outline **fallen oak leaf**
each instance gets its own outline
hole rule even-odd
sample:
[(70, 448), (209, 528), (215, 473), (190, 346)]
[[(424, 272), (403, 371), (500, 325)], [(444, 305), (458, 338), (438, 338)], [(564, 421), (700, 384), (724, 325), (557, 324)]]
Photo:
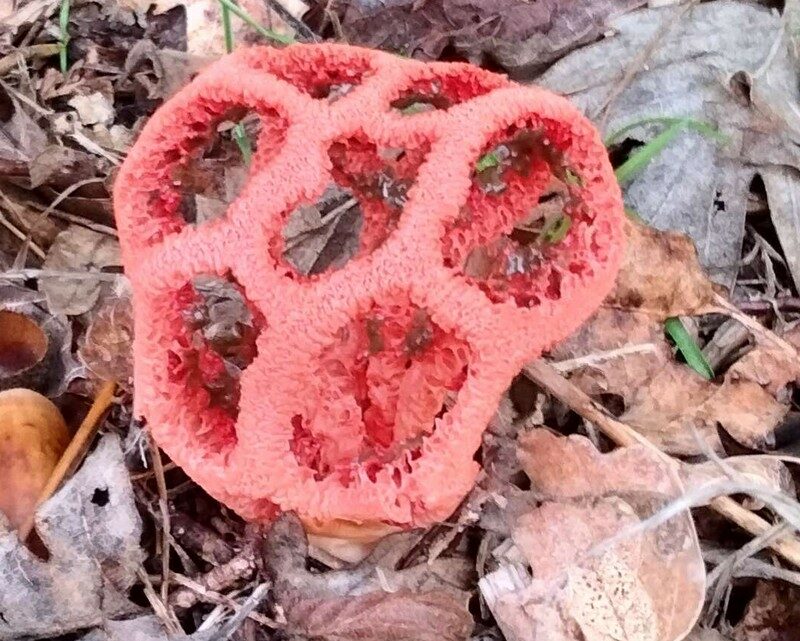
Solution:
[(274, 586), (273, 590), (276, 602), (283, 610), (289, 631), (323, 641), (404, 641), (444, 639), (448, 640), (467, 639), (474, 624), (467, 606), (469, 595), (463, 588), (469, 584), (473, 569), (466, 559), (441, 559), (398, 571), (392, 569), (402, 553), (395, 544), (397, 537), (408, 537), (407, 532), (385, 538), (368, 557), (352, 568), (320, 574), (311, 573), (306, 569), (307, 542), (302, 523), (291, 513), (285, 513), (274, 522), (264, 541), (263, 548), (264, 567)]
[[(118, 242), (115, 238), (78, 226), (74, 225), (59, 234), (48, 252), (43, 265), (43, 271), (74, 271), (121, 266), (121, 261)], [(87, 279), (81, 280), (42, 276), (39, 281), (39, 288), (46, 296), (48, 307), (52, 313), (71, 315), (79, 315), (92, 309), (100, 296), (102, 283), (98, 280)]]
[[(570, 363), (569, 380), (596, 399), (611, 396), (621, 400), (620, 419), (633, 427), (664, 451), (677, 455), (703, 454), (703, 447), (696, 439), (697, 432), (712, 450), (723, 451), (717, 428), (719, 424), (740, 443), (754, 449), (768, 442), (790, 408), (787, 384), (800, 376), (800, 363), (778, 344), (756, 337), (756, 347), (715, 381), (707, 381), (676, 359), (664, 333), (662, 322), (665, 318), (720, 310), (718, 289), (704, 274), (690, 239), (682, 234), (660, 231), (629, 220), (626, 224), (628, 242), (625, 259), (614, 289), (597, 313), (576, 333), (550, 352), (551, 359)], [(800, 329), (785, 337), (785, 343), (800, 343)]]
[(682, 233), (659, 230), (631, 220), (626, 220), (625, 227), (627, 242), (622, 266), (617, 277), (615, 287), (604, 302), (607, 306), (638, 310), (662, 321), (670, 317), (702, 313), (716, 309), (716, 296), (718, 287), (711, 282), (699, 263), (696, 249), (691, 239)]
[(0, 606), (0, 641), (10, 641), (26, 637), (51, 637), (102, 624), (107, 619), (135, 612), (137, 608), (128, 599), (128, 592), (136, 580), (136, 572), (145, 558), (139, 546), (141, 521), (135, 505), (129, 476), (118, 437), (106, 435), (78, 472), (48, 501), (38, 510), (37, 531), (50, 553), (47, 563), (36, 557), (21, 545), (16, 534), (0, 526)]
[(605, 541), (657, 512), (662, 505), (683, 492), (672, 468), (652, 449), (636, 444), (603, 456), (583, 437), (560, 438), (541, 428), (520, 438), (520, 459), (535, 492), (546, 500), (537, 508), (523, 502), (521, 509), (508, 511), (512, 540), (533, 572), (531, 577), (506, 565), (480, 580), (480, 589), (509, 641), (528, 639), (575, 639), (643, 641), (670, 641), (683, 637), (693, 627), (702, 606), (705, 586), (705, 571), (692, 519), (686, 511), (658, 526), (605, 546)]
[(417, 593), (405, 590), (394, 592), (377, 592), (345, 597), (284, 599), (281, 603), (288, 619), (294, 622), (293, 631), (314, 639), (329, 641), (454, 641), (468, 639), (473, 627), (473, 621), (467, 607), (469, 595), (465, 593), (461, 599), (456, 599), (451, 592), (435, 591)]

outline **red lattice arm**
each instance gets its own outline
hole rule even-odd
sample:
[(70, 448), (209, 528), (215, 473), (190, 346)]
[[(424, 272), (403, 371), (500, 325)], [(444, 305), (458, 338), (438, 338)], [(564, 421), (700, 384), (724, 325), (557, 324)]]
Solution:
[[(479, 467), (472, 459), (501, 394), (524, 363), (575, 329), (599, 305), (613, 283), (623, 250), (622, 198), (596, 130), (564, 99), (464, 64), (425, 64), (373, 51), (338, 45), (299, 45), (280, 50), (261, 48), (241, 51), (212, 65), (152, 117), (119, 173), (114, 196), (125, 265), (134, 286), (136, 403), (163, 449), (212, 494), (249, 519), (269, 519), (277, 508), (296, 511), (309, 523), (321, 525), (337, 520), (414, 526), (446, 518), (473, 485)], [(177, 212), (180, 196), (173, 177), (223, 118), (233, 119), (244, 109), (258, 113), (262, 129), (246, 187), (223, 218), (196, 227), (185, 224)], [(242, 375), (237, 406), (218, 404), (203, 384), (222, 365), (213, 350), (197, 342), (185, 318), (195, 299), (191, 280), (202, 275), (226, 276), (236, 282), (256, 318), (255, 356)], [(364, 213), (358, 252), (343, 268), (311, 277), (300, 274), (283, 258), (283, 225), (296, 206), (315, 202), (332, 181), (347, 186), (357, 195)], [(571, 226), (560, 241), (523, 246), (511, 231), (529, 216), (554, 174), (569, 188), (565, 208)], [(503, 172), (499, 185), (483, 184), (475, 163), (492, 149)], [(430, 111), (408, 113), (415, 101), (430, 104)]]

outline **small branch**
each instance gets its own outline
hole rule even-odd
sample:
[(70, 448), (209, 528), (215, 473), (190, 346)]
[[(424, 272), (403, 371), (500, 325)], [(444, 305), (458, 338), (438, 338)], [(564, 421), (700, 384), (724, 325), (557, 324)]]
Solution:
[(221, 627), (216, 638), (222, 641), (227, 641), (235, 634), (246, 618), (250, 615), (266, 596), (270, 587), (270, 583), (263, 583), (258, 585), (238, 610), (234, 616)]
[[(565, 379), (554, 369), (544, 361), (538, 360), (524, 367), (524, 374), (585, 419), (592, 422), (600, 430), (620, 446), (640, 444), (645, 446), (671, 465), (676, 466), (677, 462), (659, 449), (651, 442), (628, 425), (609, 415), (599, 404), (577, 387)], [(773, 528), (772, 524), (746, 509), (728, 496), (713, 498), (709, 505), (712, 509), (755, 536), (759, 536)], [(800, 539), (787, 535), (770, 543), (770, 547), (793, 566), (800, 567)]]
[(36, 44), (20, 48), (0, 58), (0, 76), (3, 76), (14, 68), (19, 62), (37, 58), (46, 58), (58, 54), (61, 46), (57, 43), (46, 43), (44, 44)]
[(166, 607), (155, 590), (149, 577), (141, 566), (136, 573), (143, 585), (144, 593), (154, 612), (164, 625), (171, 636), (176, 636), (183, 635), (184, 632), (173, 612)]
[(588, 354), (581, 357), (552, 362), (549, 364), (561, 374), (573, 371), (582, 367), (587, 367), (595, 366), (613, 359), (641, 353), (650, 353), (654, 354), (658, 352), (655, 343), (644, 343), (640, 344), (629, 344), (613, 350)]
[[(215, 592), (221, 592), (253, 577), (257, 568), (254, 550), (247, 548), (226, 563), (214, 568), (205, 574), (193, 579), (201, 588)], [(193, 606), (199, 601), (201, 596), (196, 589), (189, 589), (184, 587), (172, 593), (170, 600), (175, 607), (186, 609)]]
[(730, 316), (745, 326), (759, 339), (763, 342), (771, 343), (781, 349), (791, 358), (800, 362), (800, 357), (796, 348), (769, 329), (740, 310), (733, 304), (722, 296), (717, 294), (714, 299), (718, 306), (717, 312)]
[[(37, 501), (37, 507), (46, 501), (58, 488), (69, 473), (77, 466), (79, 459), (85, 452), (91, 440), (98, 429), (101, 419), (113, 402), (116, 386), (114, 382), (108, 381), (103, 384), (87, 414), (50, 476)], [(26, 541), (34, 526), (35, 512), (21, 526), (18, 531), (19, 541)]]
[(160, 597), (165, 606), (169, 608), (169, 577), (170, 553), (172, 545), (171, 526), (164, 469), (159, 449), (148, 432), (148, 445), (150, 450), (154, 473), (159, 496), (159, 507), (163, 532), (162, 549), (162, 582), (160, 588)]
[(276, 13), (300, 35), (313, 42), (320, 42), (319, 36), (304, 23), (296, 17), (277, 0), (266, 0), (267, 4)]
[(57, 278), (71, 280), (82, 281), (86, 280), (108, 282), (115, 282), (121, 278), (125, 278), (125, 274), (94, 271), (78, 271), (56, 270), (30, 269), (19, 269), (0, 272), (0, 279), (15, 280), (21, 280), (51, 278)]
[[(224, 606), (230, 609), (235, 613), (241, 611), (241, 607), (232, 597), (208, 589), (194, 580), (177, 573), (173, 573), (173, 577), (175, 582), (188, 589), (197, 593), (202, 601)], [(262, 614), (255, 612), (250, 612), (247, 616), (261, 625), (272, 628), (279, 627), (277, 622)]]

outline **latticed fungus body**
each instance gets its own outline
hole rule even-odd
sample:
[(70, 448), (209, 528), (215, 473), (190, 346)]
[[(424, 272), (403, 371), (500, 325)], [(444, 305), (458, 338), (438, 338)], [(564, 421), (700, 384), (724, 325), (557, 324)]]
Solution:
[[(295, 510), (317, 530), (334, 521), (409, 527), (430, 524), (449, 516), (474, 483), (479, 467), (473, 458), (501, 394), (524, 363), (570, 333), (592, 313), (612, 286), (623, 250), (621, 197), (596, 129), (565, 99), (465, 64), (419, 62), (343, 45), (296, 45), (284, 49), (248, 48), (214, 63), (153, 115), (120, 171), (114, 195), (124, 261), (134, 287), (136, 404), (162, 448), (209, 492), (249, 519), (268, 520), (280, 509)], [(187, 225), (178, 214), (180, 196), (174, 177), (221, 121), (238, 118), (243, 109), (257, 113), (262, 124), (246, 185), (223, 217), (197, 226)], [(334, 181), (357, 196), (362, 216), (358, 251), (347, 263), (313, 275), (298, 272), (284, 257), (283, 227), (293, 211), (317, 200)], [(198, 302), (198, 277), (226, 279), (247, 320), (231, 330), (243, 340), (236, 350), (200, 327), (210, 307)], [(542, 196), (557, 183), (565, 206), (557, 221), (541, 214)]]

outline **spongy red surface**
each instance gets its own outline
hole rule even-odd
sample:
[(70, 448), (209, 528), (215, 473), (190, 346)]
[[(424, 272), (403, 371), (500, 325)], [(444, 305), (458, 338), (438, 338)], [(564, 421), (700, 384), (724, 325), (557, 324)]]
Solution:
[[(465, 64), (423, 63), (343, 45), (296, 45), (281, 50), (266, 48), (245, 49), (214, 63), (152, 116), (121, 169), (115, 187), (114, 200), (125, 265), (134, 287), (136, 404), (162, 448), (211, 494), (250, 519), (270, 519), (278, 506), (314, 520), (382, 521), (403, 526), (425, 525), (447, 517), (470, 489), (480, 468), (473, 458), (500, 396), (524, 363), (575, 329), (597, 307), (613, 283), (623, 251), (621, 196), (597, 131), (565, 99)], [(245, 109), (259, 114), (262, 128), (246, 186), (223, 218), (197, 227), (186, 224), (177, 211), (181, 199), (174, 172), (208, 139), (218, 122)], [(310, 277), (299, 275), (283, 257), (282, 225), (297, 206), (314, 202), (332, 181), (347, 185), (359, 197), (364, 217), (358, 254), (341, 269)], [(236, 281), (253, 314), (252, 353), (243, 355), (240, 389), (219, 399), (214, 386), (226, 375), (224, 363), (188, 320), (196, 303), (190, 283), (200, 275), (215, 275)], [(553, 171), (553, 157), (576, 176), (567, 210), (572, 224), (562, 241), (522, 251), (507, 234), (534, 208)], [(549, 153), (531, 151), (528, 167), (508, 169), (500, 194), (476, 182), (476, 161), (518, 131), (534, 132)], [(417, 114), (399, 111), (422, 97), (437, 109)], [(465, 266), (478, 255), (483, 262), (480, 269)]]

